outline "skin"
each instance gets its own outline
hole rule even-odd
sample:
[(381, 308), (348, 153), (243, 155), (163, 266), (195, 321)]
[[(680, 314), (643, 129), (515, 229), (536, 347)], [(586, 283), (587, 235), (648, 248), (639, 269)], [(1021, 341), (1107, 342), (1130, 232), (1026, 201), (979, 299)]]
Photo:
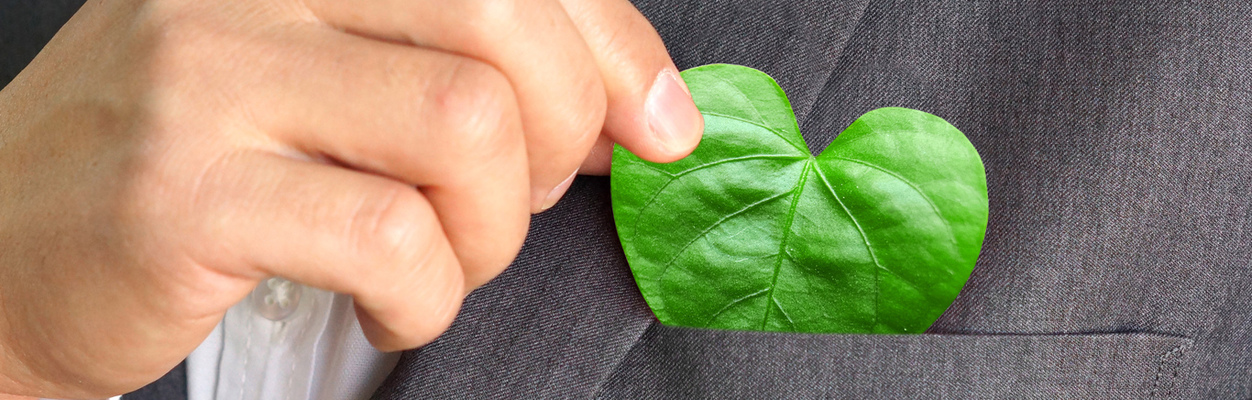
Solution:
[(684, 158), (698, 143), (704, 125), (654, 28), (627, 0), (381, 0), (362, 2), (335, 0), (92, 0), (86, 4), (23, 73), (0, 92), (0, 393), (58, 398), (99, 398), (129, 392), (163, 375), (199, 345), (227, 310), (266, 277), (281, 276), (316, 287), (353, 295), (362, 328), (373, 345), (385, 352), (418, 347), (436, 338), (453, 320), (465, 295), (501, 272), (518, 253), (532, 213), (548, 208), (563, 194), (575, 172), (606, 174), (613, 141), (656, 163)]

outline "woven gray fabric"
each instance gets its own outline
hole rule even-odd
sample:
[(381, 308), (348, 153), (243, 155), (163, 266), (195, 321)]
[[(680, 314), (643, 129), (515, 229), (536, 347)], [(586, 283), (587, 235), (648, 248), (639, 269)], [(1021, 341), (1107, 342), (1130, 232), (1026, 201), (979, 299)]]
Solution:
[(0, 0), (0, 86), (8, 84), (36, 55), (61, 27), (77, 10), (86, 0)]
[[(968, 134), (987, 166), (991, 213), (983, 254), (962, 295), (926, 335), (898, 336), (769, 334), (672, 328), (656, 324), (634, 285), (613, 229), (606, 178), (579, 178), (561, 204), (536, 218), (520, 258), (499, 278), (471, 295), (453, 328), (430, 346), (407, 353), (375, 397), (380, 399), (447, 398), (1252, 398), (1252, 145), (1252, 5), (1237, 0), (1176, 2), (1163, 0), (982, 2), (881, 0), (819, 1), (640, 0), (635, 3), (657, 26), (680, 68), (720, 62), (749, 65), (775, 76), (791, 98), (809, 146), (819, 151), (858, 116), (877, 107), (904, 106), (940, 115)], [(11, 13), (0, 14), (0, 38), (15, 38), (9, 21), (22, 21)], [(11, 57), (9, 41), (0, 42), (0, 54)], [(0, 0), (6, 9), (22, 0)]]
[(600, 392), (601, 398), (624, 399), (657, 398), (691, 399), (696, 398), (950, 398), (983, 397), (1023, 399), (1125, 398), (1172, 397), (1178, 394), (1175, 356), (1181, 356), (1192, 343), (1182, 338), (1143, 334), (1058, 335), (785, 335), (766, 333), (711, 332), (653, 325)]
[(522, 258), (498, 280), (472, 295), (453, 330), (429, 347), (408, 353), (375, 398), (824, 398), (940, 397), (947, 398), (1245, 398), (1252, 396), (1252, 272), (1252, 222), (1249, 198), (1252, 194), (1251, 29), (1248, 7), (1234, 2), (1172, 4), (1162, 1), (1049, 2), (871, 1), (836, 2), (652, 1), (636, 2), (657, 26), (681, 68), (722, 61), (752, 66), (777, 77), (795, 105), (806, 140), (819, 151), (860, 114), (878, 107), (901, 106), (926, 110), (948, 119), (969, 136), (986, 161), (992, 215), (981, 259), (965, 291), (931, 330), (935, 336), (789, 335), (680, 329), (657, 326), (638, 297), (614, 236), (604, 178), (583, 178), (557, 208), (536, 218)]
[(178, 365), (164, 376), (156, 381), (134, 392), (122, 396), (122, 400), (173, 400), (178, 399), (185, 400), (187, 397), (187, 378), (186, 365), (185, 362)]

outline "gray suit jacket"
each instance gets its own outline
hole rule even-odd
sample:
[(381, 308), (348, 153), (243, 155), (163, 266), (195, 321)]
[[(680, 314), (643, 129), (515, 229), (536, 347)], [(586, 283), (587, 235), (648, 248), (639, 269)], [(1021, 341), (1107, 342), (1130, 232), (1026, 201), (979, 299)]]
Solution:
[[(471, 295), (454, 327), (433, 344), (407, 352), (375, 398), (1252, 398), (1252, 121), (1252, 7), (1242, 1), (965, 1), (861, 0), (831, 1), (639, 0), (635, 3), (656, 25), (681, 69), (708, 63), (735, 63), (755, 67), (775, 76), (791, 98), (808, 144), (819, 151), (861, 113), (884, 106), (911, 107), (940, 115), (965, 132), (980, 151), (987, 169), (991, 211), (985, 246), (968, 285), (946, 314), (925, 335), (810, 335), (682, 329), (658, 324), (641, 298), (621, 252), (612, 223), (606, 178), (580, 178), (560, 205), (534, 219), (528, 241), (514, 265), (495, 281)], [(164, 399), (185, 396), (182, 371), (178, 370), (127, 399)], [(12, 8), (0, 17), (0, 32), (28, 15)], [(16, 44), (12, 30), (2, 36), (5, 55)], [(6, 80), (25, 60), (2, 71)], [(45, 35), (55, 30), (57, 22), (43, 24)], [(0, 0), (6, 6), (34, 0)]]

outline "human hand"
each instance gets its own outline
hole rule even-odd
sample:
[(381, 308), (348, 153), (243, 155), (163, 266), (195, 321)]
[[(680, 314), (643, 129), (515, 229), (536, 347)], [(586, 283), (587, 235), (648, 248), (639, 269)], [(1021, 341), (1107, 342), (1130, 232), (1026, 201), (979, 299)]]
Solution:
[(227, 310), (263, 279), (274, 275), (354, 296), (363, 330), (374, 345), (384, 351), (411, 348), (431, 341), (451, 323), (465, 294), (498, 274), (517, 255), (531, 214), (556, 202), (575, 171), (606, 173), (612, 141), (651, 161), (664, 162), (684, 157), (697, 144), (703, 124), (661, 42), (649, 23), (625, 0), (344, 1), (340, 0), (89, 1), (24, 72), (0, 94), (0, 393), (72, 398), (106, 396), (130, 391), (161, 376), (199, 344)]

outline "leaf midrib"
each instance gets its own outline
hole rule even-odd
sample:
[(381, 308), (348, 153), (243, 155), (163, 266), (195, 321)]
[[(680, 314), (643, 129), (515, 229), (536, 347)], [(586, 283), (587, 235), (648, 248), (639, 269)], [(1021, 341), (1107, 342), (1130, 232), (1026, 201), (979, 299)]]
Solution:
[(798, 204), (810, 171), (813, 167), (814, 158), (810, 157), (805, 163), (797, 183), (792, 189), (792, 201), (783, 228), (783, 235), (781, 239), (771, 282), (768, 288), (769, 296), (760, 329), (764, 331), (769, 319), (771, 307), (777, 306), (794, 330), (795, 325), (793, 320), (786, 313), (781, 304), (778, 304), (774, 295), (776, 291), (777, 281), (780, 274), (783, 259), (785, 255)]
[[(768, 298), (760, 329), (764, 330), (773, 307), (777, 307), (794, 329), (795, 324), (775, 296), (783, 258), (788, 256), (787, 247), (800, 197), (808, 180), (810, 169), (815, 170), (825, 186), (857, 229), (874, 265), (874, 294), (873, 321), (870, 325), (870, 329), (878, 325), (881, 306), (881, 270), (891, 273), (929, 299), (927, 293), (881, 264), (865, 230), (834, 189), (826, 176), (816, 164), (821, 155), (815, 156), (808, 150), (787, 139), (783, 133), (754, 121), (728, 115), (705, 112), (706, 116), (725, 118), (749, 124), (770, 132), (800, 151), (803, 155), (761, 154), (727, 158), (699, 165), (674, 173), (660, 169), (646, 163), (641, 164), (670, 177), (639, 209), (635, 221), (635, 233), (646, 209), (652, 206), (656, 199), (674, 182), (694, 172), (713, 167), (745, 161), (766, 159), (803, 160), (805, 164), (796, 185), (791, 190), (760, 200), (722, 218), (715, 222), (686, 244), (664, 265), (655, 279), (661, 281), (669, 268), (694, 242), (707, 235), (712, 229), (750, 209), (788, 194), (792, 195), (792, 201), (785, 221), (771, 281), (768, 287), (731, 302), (717, 311), (709, 321), (710, 326), (719, 315), (748, 299), (768, 292)], [(949, 230), (949, 236), (953, 236), (953, 229), (930, 197), (913, 182), (886, 168), (861, 160), (835, 155), (826, 155), (827, 158), (860, 164), (880, 171), (904, 183), (920, 195)]]

